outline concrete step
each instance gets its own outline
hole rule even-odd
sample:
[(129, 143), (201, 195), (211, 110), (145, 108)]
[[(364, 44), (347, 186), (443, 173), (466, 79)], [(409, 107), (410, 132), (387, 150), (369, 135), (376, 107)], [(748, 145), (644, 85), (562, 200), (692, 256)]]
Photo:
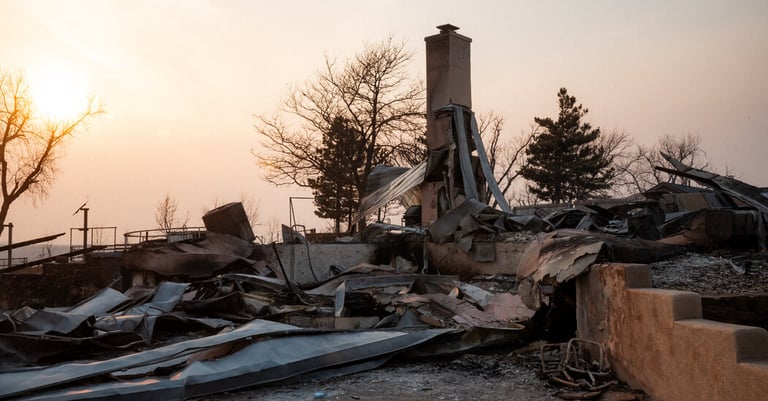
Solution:
[(673, 330), (673, 335), (680, 336), (690, 343), (696, 348), (700, 348), (699, 353), (709, 354), (716, 358), (716, 362), (721, 364), (725, 362), (734, 364), (745, 361), (768, 360), (768, 331), (762, 328), (725, 323), (702, 319), (687, 319), (677, 321)]

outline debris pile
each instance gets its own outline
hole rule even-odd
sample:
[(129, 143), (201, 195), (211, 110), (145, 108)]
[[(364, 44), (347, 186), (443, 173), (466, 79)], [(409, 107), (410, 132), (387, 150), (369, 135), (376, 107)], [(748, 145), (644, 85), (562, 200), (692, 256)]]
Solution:
[(575, 338), (565, 343), (547, 344), (541, 345), (540, 352), (541, 372), (546, 375), (553, 384), (567, 388), (558, 392), (557, 396), (566, 400), (577, 400), (596, 399), (605, 391), (618, 384), (618, 381), (614, 379), (610, 368), (606, 352), (601, 343)]
[[(703, 291), (768, 291), (765, 254), (707, 256), (690, 253), (722, 248), (753, 251), (768, 249), (768, 191), (735, 179), (692, 168), (664, 154), (674, 169), (658, 169), (703, 185), (708, 189), (665, 183), (633, 198), (559, 208), (548, 214), (515, 215), (498, 185), (472, 110), (469, 61), (469, 38), (457, 34), (455, 25), (441, 25), (439, 34), (427, 38), (427, 159), (412, 168), (378, 166), (367, 178), (367, 196), (360, 201), (359, 217), (368, 216), (395, 199), (406, 209), (402, 226), (377, 221), (363, 229), (358, 236), (331, 244), (312, 244), (302, 225), (283, 226), (283, 244), (258, 245), (241, 203), (228, 203), (203, 215), (206, 231), (192, 234), (171, 232), (161, 241), (146, 240), (123, 253), (120, 263), (124, 292), (108, 287), (72, 307), (20, 308), (0, 315), (0, 400), (151, 399), (186, 399), (308, 375), (340, 375), (376, 368), (396, 356), (425, 357), (456, 355), (494, 345), (518, 346), (543, 337), (557, 343), (543, 345), (537, 354), (542, 371), (551, 383), (564, 388), (556, 394), (563, 399), (595, 399), (616, 385), (602, 344), (574, 338), (576, 322), (575, 280), (598, 262), (653, 263), (657, 286)], [(470, 370), (473, 360), (459, 358), (453, 367)], [(488, 206), (492, 196), (500, 210)], [(685, 259), (669, 259), (686, 253)]]
[[(516, 322), (528, 320), (532, 314), (515, 294), (490, 292), (448, 276), (421, 274), (400, 274), (393, 267), (362, 264), (341, 272), (313, 288), (302, 289), (284, 279), (241, 273), (223, 273), (212, 278), (186, 283), (164, 281), (151, 291), (135, 287), (124, 294), (109, 288), (73, 307), (35, 310), (26, 307), (5, 315), (0, 322), (0, 340), (4, 373), (0, 375), (0, 399), (22, 396), (67, 399), (132, 398), (147, 394), (166, 399), (187, 398), (280, 380), (306, 373), (331, 370), (346, 373), (378, 366), (396, 354), (407, 351), (413, 356), (447, 355), (497, 343), (522, 342), (524, 326)], [(70, 362), (52, 364), (76, 358), (97, 360), (84, 365)]]
[[(427, 228), (372, 224), (363, 234), (372, 242), (344, 250), (329, 243), (329, 255), (354, 254), (349, 260), (320, 258), (316, 243), (257, 245), (238, 204), (229, 204), (206, 214), (207, 231), (176, 241), (147, 241), (127, 251), (122, 258), (123, 275), (133, 284), (125, 293), (108, 287), (74, 306), (53, 308), (20, 308), (0, 316), (0, 399), (23, 397), (30, 399), (130, 399), (142, 396), (183, 399), (281, 380), (309, 373), (342, 374), (374, 368), (397, 355), (428, 357), (457, 354), (491, 345), (522, 345), (537, 337), (567, 340), (574, 335), (575, 309), (573, 280), (598, 262), (652, 263), (657, 286), (718, 293), (767, 292), (766, 259), (762, 253), (691, 253), (719, 246), (748, 247), (764, 243), (765, 214), (761, 201), (751, 199), (755, 192), (729, 178), (706, 176), (718, 185), (714, 196), (704, 196), (711, 204), (737, 198), (742, 205), (719, 209), (681, 210), (685, 203), (667, 195), (644, 201), (606, 207), (591, 205), (562, 210), (545, 217), (508, 215), (471, 198), (446, 213)], [(591, 399), (615, 385), (602, 345), (574, 339), (567, 343), (543, 346), (540, 354), (542, 369), (550, 381), (568, 389), (557, 394), (564, 399)], [(701, 175), (686, 168), (685, 174), (695, 178)], [(86, 358), (90, 363), (71, 362)]]

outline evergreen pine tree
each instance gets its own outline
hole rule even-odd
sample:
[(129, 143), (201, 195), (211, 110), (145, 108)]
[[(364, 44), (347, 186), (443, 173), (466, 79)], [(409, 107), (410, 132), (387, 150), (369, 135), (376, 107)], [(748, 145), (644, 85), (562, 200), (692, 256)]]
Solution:
[(580, 120), (589, 110), (576, 103), (575, 97), (568, 95), (566, 88), (561, 88), (558, 97), (560, 111), (557, 119), (535, 117), (535, 121), (543, 130), (536, 136), (526, 151), (528, 164), (520, 170), (520, 175), (535, 184), (529, 186), (529, 191), (539, 198), (556, 204), (587, 199), (601, 194), (608, 189), (615, 174), (606, 150), (599, 146), (600, 129)]
[(363, 184), (362, 169), (365, 162), (365, 139), (361, 132), (355, 129), (351, 122), (341, 117), (335, 117), (328, 132), (323, 135), (323, 144), (316, 149), (320, 163), (319, 169), (320, 173), (316, 178), (307, 179), (309, 186), (313, 189), (314, 201), (317, 208), (315, 212), (318, 217), (333, 219), (335, 223), (335, 232), (339, 234), (342, 221), (346, 222), (349, 229), (352, 223), (351, 219), (359, 207), (359, 195)]

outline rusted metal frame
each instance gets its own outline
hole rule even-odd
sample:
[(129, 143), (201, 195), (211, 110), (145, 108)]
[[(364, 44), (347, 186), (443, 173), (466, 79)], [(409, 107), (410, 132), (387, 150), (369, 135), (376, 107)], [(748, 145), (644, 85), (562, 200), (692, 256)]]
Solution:
[[(540, 355), (541, 367), (542, 373), (552, 373), (559, 372), (563, 370), (563, 360), (562, 356), (565, 345), (564, 343), (557, 343), (553, 344), (545, 344), (541, 346), (540, 351)], [(551, 358), (548, 361), (546, 357), (546, 352), (550, 349), (557, 352), (560, 356), (557, 356), (556, 367), (551, 367), (555, 361)]]
[[(598, 392), (617, 384), (615, 379), (599, 385), (597, 380), (610, 377), (606, 352), (602, 344), (594, 341), (575, 338), (566, 343), (544, 344), (540, 349), (541, 373), (552, 374), (549, 378), (552, 382), (575, 389), (583, 389), (593, 392)], [(599, 351), (599, 361), (588, 362), (577, 357), (583, 344), (596, 345)], [(590, 398), (577, 398), (582, 396), (589, 397), (594, 397), (594, 393), (585, 393), (569, 399), (592, 399)], [(551, 357), (547, 359), (547, 352), (560, 354), (555, 360)], [(568, 372), (584, 375), (589, 379), (575, 377)], [(597, 370), (588, 369), (584, 366), (593, 366), (596, 362)], [(555, 374), (562, 374), (563, 377), (559, 377)]]
[[(607, 364), (607, 357), (603, 346), (600, 342), (576, 338), (569, 340), (566, 347), (566, 352), (564, 366), (571, 367), (584, 371), (579, 373), (584, 373), (587, 371), (600, 374), (605, 372), (604, 364)], [(590, 344), (598, 347), (599, 353), (598, 370), (594, 371), (590, 369), (580, 369), (578, 366), (578, 356), (580, 349), (579, 344)], [(570, 366), (571, 357), (573, 357), (575, 366)]]

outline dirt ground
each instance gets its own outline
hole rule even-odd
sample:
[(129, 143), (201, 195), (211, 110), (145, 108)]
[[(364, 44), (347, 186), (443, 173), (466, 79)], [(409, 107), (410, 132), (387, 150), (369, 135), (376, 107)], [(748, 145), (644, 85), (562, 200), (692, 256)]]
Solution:
[[(564, 389), (550, 384), (537, 374), (532, 357), (512, 352), (468, 354), (449, 359), (390, 362), (380, 368), (365, 372), (324, 380), (308, 380), (267, 386), (235, 392), (213, 395), (202, 399), (212, 401), (243, 401), (248, 400), (291, 401), (322, 400), (345, 401), (439, 400), (454, 401), (466, 400), (481, 401), (502, 400), (511, 401), (545, 401), (562, 400), (556, 394)], [(642, 394), (633, 392), (625, 387), (603, 394), (600, 400), (651, 400)]]

